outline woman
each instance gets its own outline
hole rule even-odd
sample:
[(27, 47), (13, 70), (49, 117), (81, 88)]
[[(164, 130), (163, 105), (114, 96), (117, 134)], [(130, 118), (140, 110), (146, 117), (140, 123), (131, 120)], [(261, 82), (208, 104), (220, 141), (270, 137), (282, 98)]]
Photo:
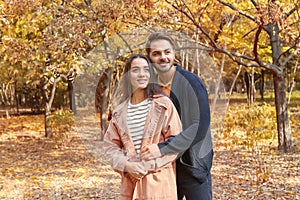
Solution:
[(162, 94), (160, 89), (153, 81), (154, 75), (149, 65), (149, 61), (146, 56), (139, 54), (134, 54), (126, 61), (123, 77), (123, 96), (124, 101), (114, 109), (110, 123), (104, 138), (104, 148), (106, 157), (115, 171), (119, 172), (122, 176), (120, 193), (121, 199), (130, 199), (173, 200), (177, 198), (176, 186), (175, 165), (176, 154), (161, 157), (154, 160), (146, 161), (140, 160), (140, 149), (149, 144), (156, 144), (176, 135), (181, 131), (181, 123), (178, 115), (176, 109), (168, 97)]

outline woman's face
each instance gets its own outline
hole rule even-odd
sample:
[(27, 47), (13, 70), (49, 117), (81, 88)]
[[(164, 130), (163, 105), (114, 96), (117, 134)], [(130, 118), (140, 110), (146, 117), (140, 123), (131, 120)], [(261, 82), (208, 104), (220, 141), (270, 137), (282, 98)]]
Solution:
[(134, 93), (137, 89), (145, 89), (148, 85), (150, 78), (150, 74), (149, 65), (147, 61), (145, 59), (141, 58), (136, 58), (132, 61), (131, 65), (129, 73), (130, 73), (130, 82)]

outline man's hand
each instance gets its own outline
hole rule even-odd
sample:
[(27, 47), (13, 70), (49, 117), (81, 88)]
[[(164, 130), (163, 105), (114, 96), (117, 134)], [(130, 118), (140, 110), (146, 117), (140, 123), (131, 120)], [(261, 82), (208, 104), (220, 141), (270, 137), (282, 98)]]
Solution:
[(151, 160), (157, 158), (162, 157), (162, 155), (159, 149), (157, 144), (152, 144), (147, 146), (146, 146), (141, 149), (141, 159), (144, 160)]

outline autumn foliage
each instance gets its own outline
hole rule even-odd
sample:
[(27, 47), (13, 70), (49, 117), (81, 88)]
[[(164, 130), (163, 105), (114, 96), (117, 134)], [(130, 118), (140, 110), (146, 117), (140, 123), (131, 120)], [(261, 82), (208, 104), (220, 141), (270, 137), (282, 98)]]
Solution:
[[(120, 78), (122, 62), (127, 54), (145, 45), (138, 35), (145, 37), (155, 29), (172, 30), (197, 42), (197, 50), (206, 51), (212, 60), (197, 59), (209, 69), (214, 62), (217, 70), (194, 71), (200, 76), (209, 75), (204, 81), (208, 84), (216, 75), (224, 85), (224, 96), (220, 95), (222, 91), (208, 85), (209, 95), (220, 98), (211, 98), (212, 108), (217, 101), (223, 101), (223, 110), (227, 110), (225, 117), (216, 110), (213, 114), (213, 125), (217, 124), (218, 129), (213, 128), (215, 156), (212, 170), (214, 199), (300, 199), (299, 173), (300, 131), (299, 57), (300, 19), (298, 0), (269, 1), (203, 0), (190, 1), (180, 0), (167, 0), (163, 1), (145, 0), (140, 1), (130, 0), (13, 0), (7, 1), (0, 0), (0, 199), (118, 199), (118, 191), (119, 177), (102, 158), (102, 138), (107, 122), (110, 98)], [(192, 56), (185, 51), (191, 46), (185, 45), (189, 40), (178, 37), (181, 64), (189, 63)], [(278, 147), (283, 148), (287, 152), (278, 151)], [(78, 92), (74, 94), (74, 86)], [(131, 47), (129, 41), (134, 41)]]

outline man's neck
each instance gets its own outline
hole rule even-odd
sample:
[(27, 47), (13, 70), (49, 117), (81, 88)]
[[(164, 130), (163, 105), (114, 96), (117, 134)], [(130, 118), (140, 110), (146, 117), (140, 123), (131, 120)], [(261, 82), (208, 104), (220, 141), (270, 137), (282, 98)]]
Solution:
[(176, 67), (174, 64), (173, 67), (169, 70), (166, 72), (158, 72), (158, 76), (159, 80), (162, 84), (167, 84), (171, 82), (175, 73), (176, 69)]

